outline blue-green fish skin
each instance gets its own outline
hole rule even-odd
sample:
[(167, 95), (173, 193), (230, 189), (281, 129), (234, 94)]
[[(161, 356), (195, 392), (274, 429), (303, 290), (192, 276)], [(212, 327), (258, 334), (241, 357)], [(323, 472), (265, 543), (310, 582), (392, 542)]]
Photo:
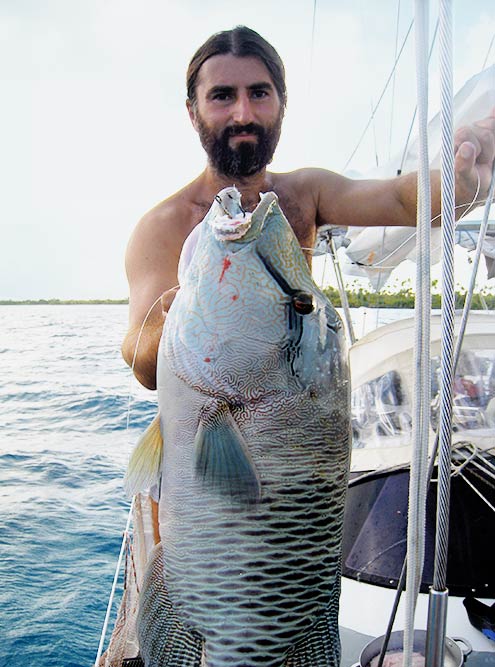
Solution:
[[(217, 201), (201, 224), (198, 241), (184, 280), (167, 317), (158, 355), (157, 385), (164, 445), (159, 516), (161, 543), (153, 554), (141, 599), (138, 624), (141, 654), (147, 667), (201, 667), (338, 667), (340, 660), (338, 609), (342, 523), (349, 462), (350, 432), (349, 379), (342, 325), (334, 309), (313, 281), (306, 260), (273, 192), (263, 195), (245, 233), (238, 239), (224, 240), (214, 225), (226, 212)], [(241, 197), (233, 187), (219, 193), (222, 202)], [(303, 314), (297, 311), (300, 299), (311, 304)], [(228, 214), (236, 216), (235, 203), (229, 202)]]

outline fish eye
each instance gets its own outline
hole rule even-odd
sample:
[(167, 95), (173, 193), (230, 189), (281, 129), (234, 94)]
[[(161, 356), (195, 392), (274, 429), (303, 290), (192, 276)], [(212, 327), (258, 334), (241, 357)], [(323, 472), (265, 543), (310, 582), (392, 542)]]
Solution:
[(292, 295), (292, 303), (296, 311), (302, 315), (311, 313), (314, 309), (314, 302), (313, 295), (309, 293), (299, 291)]

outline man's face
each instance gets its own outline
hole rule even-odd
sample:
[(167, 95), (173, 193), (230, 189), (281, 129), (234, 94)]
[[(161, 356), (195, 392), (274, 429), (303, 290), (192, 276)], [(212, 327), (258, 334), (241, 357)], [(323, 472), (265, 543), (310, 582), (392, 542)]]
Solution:
[(270, 75), (262, 61), (255, 57), (238, 57), (229, 54), (211, 57), (200, 68), (196, 92), (196, 101), (194, 105), (188, 104), (189, 114), (212, 166), (221, 173), (232, 178), (246, 177), (254, 174), (262, 169), (271, 161), (280, 136), (283, 108)]

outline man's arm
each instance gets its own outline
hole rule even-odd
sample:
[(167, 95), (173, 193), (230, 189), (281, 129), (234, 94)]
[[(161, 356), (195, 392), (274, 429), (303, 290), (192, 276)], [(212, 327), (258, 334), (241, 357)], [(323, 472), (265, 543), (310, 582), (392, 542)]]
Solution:
[[(412, 226), (416, 225), (417, 191), (417, 174), (413, 173), (388, 180), (353, 180), (322, 170), (313, 170), (316, 184), (315, 196), (318, 215), (317, 224), (333, 224), (341, 226), (385, 226), (389, 225)], [(475, 203), (480, 204), (486, 198), (490, 182), (495, 154), (495, 108), (489, 117), (456, 131), (454, 139), (456, 192), (456, 212), (458, 218), (474, 200), (479, 183), (479, 190)], [(432, 220), (439, 216), (441, 194), (440, 171), (431, 171)]]
[(159, 207), (143, 217), (137, 226), (129, 242), (126, 255), (126, 268), (130, 291), (129, 300), (129, 329), (122, 345), (122, 355), (129, 366), (134, 365), (134, 374), (141, 384), (150, 389), (156, 389), (156, 365), (157, 353), (164, 322), (164, 308), (173, 291), (169, 293), (177, 284), (177, 266), (183, 239), (178, 228), (177, 222), (166, 208), (162, 211)]

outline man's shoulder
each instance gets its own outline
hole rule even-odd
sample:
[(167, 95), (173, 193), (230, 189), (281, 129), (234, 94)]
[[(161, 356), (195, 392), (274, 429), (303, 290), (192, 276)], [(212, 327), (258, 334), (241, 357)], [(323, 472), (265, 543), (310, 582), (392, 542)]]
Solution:
[(303, 191), (307, 193), (319, 190), (323, 184), (326, 188), (335, 184), (336, 188), (343, 177), (336, 173), (326, 169), (310, 167), (306, 167), (288, 172), (272, 174), (274, 186), (275, 189), (279, 188), (285, 190), (289, 188), (294, 192)]
[(166, 228), (171, 225), (177, 226), (190, 219), (192, 210), (192, 198), (188, 194), (186, 187), (180, 191), (170, 196), (157, 204), (142, 216), (140, 223), (145, 226), (160, 227)]
[(160, 202), (142, 216), (134, 230), (133, 239), (139, 238), (144, 241), (151, 239), (153, 244), (180, 247), (193, 228), (203, 218), (194, 197), (194, 188), (187, 186), (181, 190)]

